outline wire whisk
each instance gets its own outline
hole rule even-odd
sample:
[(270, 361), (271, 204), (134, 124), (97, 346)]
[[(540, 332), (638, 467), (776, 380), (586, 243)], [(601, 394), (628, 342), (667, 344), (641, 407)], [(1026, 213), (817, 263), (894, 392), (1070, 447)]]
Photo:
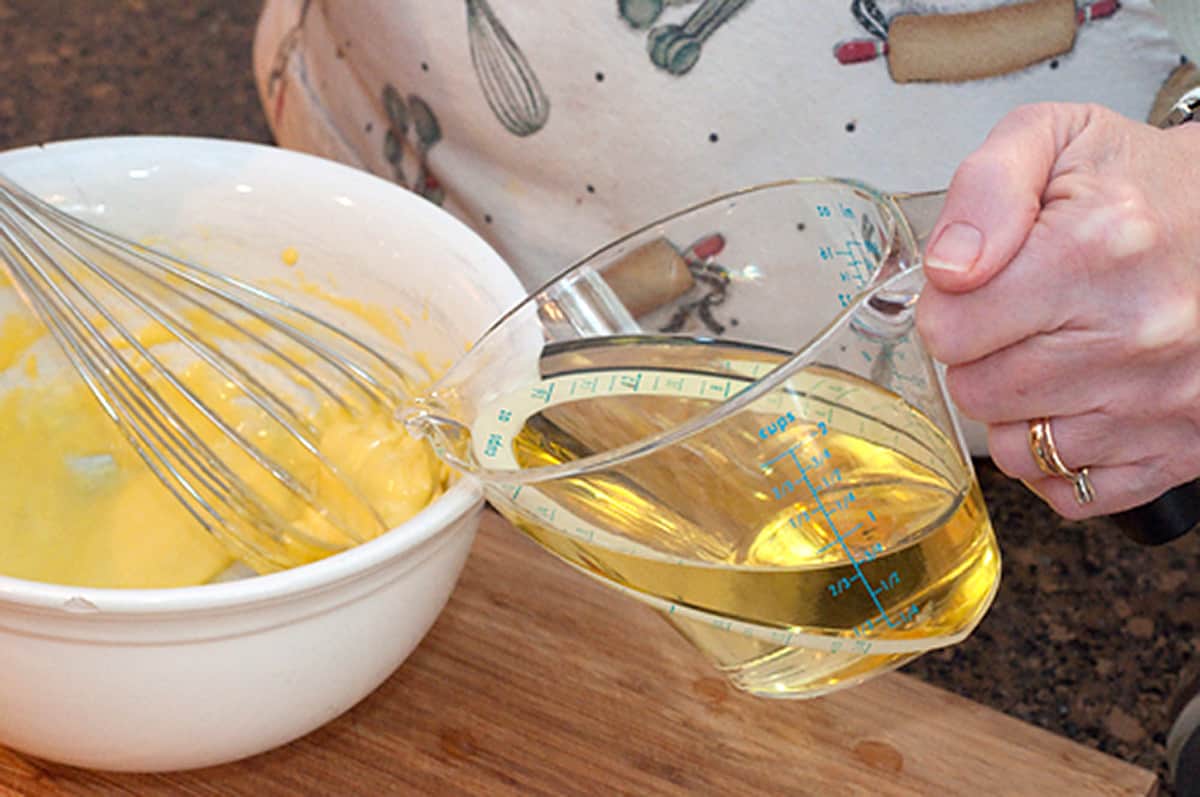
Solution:
[(322, 451), (323, 425), (314, 420), (318, 415), (352, 420), (391, 414), (412, 396), (417, 365), (380, 351), (349, 332), (281, 295), (142, 245), (92, 225), (0, 177), (0, 261), (26, 306), (47, 328), (103, 410), (155, 476), (208, 532), (221, 541), (234, 556), (260, 572), (286, 568), (350, 546), (387, 530), (387, 524), (350, 477)]

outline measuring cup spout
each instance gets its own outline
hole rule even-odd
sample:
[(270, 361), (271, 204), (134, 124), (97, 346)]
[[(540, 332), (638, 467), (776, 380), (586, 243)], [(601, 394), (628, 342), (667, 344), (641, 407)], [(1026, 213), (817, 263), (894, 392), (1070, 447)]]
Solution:
[(397, 418), (414, 438), (427, 440), (433, 447), (439, 458), (456, 468), (465, 472), (473, 472), (478, 469), (470, 455), (471, 443), (471, 432), (468, 426), (448, 416), (426, 399), (416, 399), (411, 405), (398, 411)]

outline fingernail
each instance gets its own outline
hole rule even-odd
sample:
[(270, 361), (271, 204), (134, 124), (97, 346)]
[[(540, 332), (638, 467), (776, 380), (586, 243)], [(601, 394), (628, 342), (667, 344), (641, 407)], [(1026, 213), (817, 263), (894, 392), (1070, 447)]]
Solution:
[(944, 228), (929, 249), (925, 259), (926, 267), (955, 272), (967, 272), (981, 255), (983, 240), (982, 232), (973, 225), (963, 222), (953, 222)]

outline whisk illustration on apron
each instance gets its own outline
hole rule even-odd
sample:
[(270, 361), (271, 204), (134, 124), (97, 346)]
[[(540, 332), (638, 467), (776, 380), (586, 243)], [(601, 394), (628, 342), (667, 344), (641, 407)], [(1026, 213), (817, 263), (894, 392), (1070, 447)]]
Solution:
[(516, 136), (524, 137), (534, 134), (546, 124), (550, 110), (550, 104), (546, 94), (524, 55), (486, 0), (466, 0), (467, 20), (471, 59), (482, 90), (490, 108), (504, 127)]

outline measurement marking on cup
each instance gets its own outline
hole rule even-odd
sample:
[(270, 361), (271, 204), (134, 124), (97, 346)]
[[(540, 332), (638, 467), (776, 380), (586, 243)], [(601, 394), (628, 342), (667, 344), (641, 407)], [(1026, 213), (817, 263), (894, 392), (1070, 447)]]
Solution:
[(807, 469), (796, 454), (794, 447), (789, 453), (792, 460), (798, 469), (802, 479), (808, 488), (818, 508), (824, 516), (837, 542), (842, 548), (843, 552), (854, 568), (856, 576), (863, 585), (878, 610), (883, 620), (891, 627), (895, 626), (879, 599), (876, 591), (872, 589), (862, 572), (860, 563), (853, 555), (848, 545), (833, 520), (832, 516), (826, 508), (809, 476)]
[[(871, 562), (881, 554), (883, 553), (883, 544), (878, 542), (863, 552), (863, 558), (858, 560), (861, 562)], [(870, 527), (872, 531), (875, 527)]]
[[(790, 522), (810, 541), (804, 549), (832, 569), (814, 586), (825, 588), (840, 608), (854, 602), (853, 615), (831, 633), (808, 631), (802, 627), (730, 618), (681, 602), (678, 596), (646, 592), (612, 581), (587, 560), (566, 560), (577, 569), (667, 613), (777, 645), (856, 655), (907, 653), (930, 649), (926, 635), (889, 633), (888, 629), (910, 628), (939, 607), (934, 601), (914, 603), (908, 594), (920, 572), (887, 561), (896, 552), (888, 541), (893, 525), (908, 518), (872, 510), (874, 482), (860, 483), (837, 447), (842, 437), (861, 424), (861, 436), (883, 444), (879, 428), (862, 419), (897, 412), (893, 399), (874, 399), (870, 393), (826, 379), (822, 371), (791, 378), (785, 388), (754, 397), (751, 417), (757, 426), (744, 425), (739, 431), (752, 434), (762, 446), (755, 470), (766, 479), (755, 488), (754, 498), (775, 504), (763, 509), (785, 525)], [(519, 469), (511, 437), (514, 426), (544, 411), (545, 404), (556, 405), (588, 397), (644, 395), (712, 399), (754, 388), (749, 374), (773, 370), (758, 363), (730, 361), (729, 374), (648, 368), (566, 373), (544, 379), (537, 394), (531, 385), (520, 386), (482, 406), (473, 447), (482, 456), (493, 432), (503, 435), (496, 468)], [(495, 496), (533, 527), (550, 527), (564, 538), (623, 555), (679, 566), (696, 566), (696, 559), (662, 552), (626, 539), (556, 503), (537, 488), (507, 484)], [(917, 423), (907, 415), (894, 422), (893, 432), (901, 433)], [(838, 408), (851, 395), (850, 415)]]
[[(864, 529), (864, 524), (860, 523), (843, 533), (841, 539), (847, 539), (857, 532)], [(817, 550), (817, 555), (821, 555), (829, 549), (838, 543), (838, 540), (833, 540), (828, 543)], [(804, 514), (808, 514), (806, 511)]]
[(598, 387), (597, 379), (594, 377), (585, 377), (571, 379), (569, 395), (574, 396), (578, 392), (585, 393), (589, 395), (595, 395)]
[[(812, 521), (813, 517), (812, 510), (802, 509), (788, 518), (789, 525), (794, 528), (801, 529)], [(834, 514), (850, 508), (850, 504), (857, 500), (853, 492), (849, 490), (845, 497), (834, 500), (830, 509), (830, 514)], [(823, 479), (823, 486), (827, 487), (840, 480), (840, 471), (838, 471), (836, 479), (832, 482)], [(782, 490), (773, 487), (776, 499), (782, 499), (785, 494)], [(843, 538), (847, 538), (863, 525), (859, 523), (850, 531), (843, 534)], [(837, 542), (830, 542), (817, 551), (818, 554), (822, 553)], [(784, 480), (790, 484), (795, 485), (789, 480)], [(787, 492), (791, 491), (790, 487)]]
[[(868, 282), (874, 270), (868, 254), (875, 255), (877, 251), (869, 244), (856, 237), (846, 238), (844, 246), (836, 249), (831, 246), (823, 246), (818, 249), (818, 254), (821, 260), (839, 262), (839, 276), (841, 281), (849, 285), (849, 290), (837, 293), (838, 302), (844, 307), (848, 306), (857, 294)], [(853, 219), (854, 211), (839, 204), (842, 216)]]
[(837, 597), (850, 588), (857, 581), (861, 581), (865, 584), (860, 573), (855, 575), (847, 577), (843, 577), (828, 585), (828, 589), (833, 597)]
[[(780, 486), (771, 486), (777, 498), (792, 492), (801, 483), (808, 489), (818, 511), (824, 518), (835, 539), (829, 545), (839, 545), (856, 573), (853, 577), (845, 577), (828, 587), (835, 598), (856, 581), (860, 582), (880, 613), (877, 617), (893, 629), (911, 620), (918, 610), (915, 605), (901, 613), (899, 622), (893, 621), (879, 599), (877, 591), (870, 585), (861, 568), (861, 560), (855, 557), (847, 542), (847, 537), (859, 529), (857, 525), (844, 534), (838, 528), (832, 516), (837, 512), (836, 506), (832, 512), (822, 499), (815, 484), (810, 477), (808, 467), (801, 459), (798, 450), (827, 433), (829, 429), (822, 423), (818, 429), (808, 436), (805, 440), (790, 447), (783, 453), (762, 463), (761, 468), (767, 472), (775, 464), (784, 459), (790, 459), (799, 472), (801, 482), (785, 479)], [(817, 468), (830, 460), (829, 450), (823, 449), (820, 456), (809, 456), (812, 467)], [(853, 630), (857, 636), (874, 628), (874, 619), (869, 619)], [(836, 477), (831, 483), (830, 476), (822, 476), (822, 484), (826, 487), (840, 480), (840, 472), (835, 468)], [(889, 587), (899, 584), (899, 575), (894, 573), (897, 581)], [(874, 520), (874, 514), (869, 514), (870, 519)]]

